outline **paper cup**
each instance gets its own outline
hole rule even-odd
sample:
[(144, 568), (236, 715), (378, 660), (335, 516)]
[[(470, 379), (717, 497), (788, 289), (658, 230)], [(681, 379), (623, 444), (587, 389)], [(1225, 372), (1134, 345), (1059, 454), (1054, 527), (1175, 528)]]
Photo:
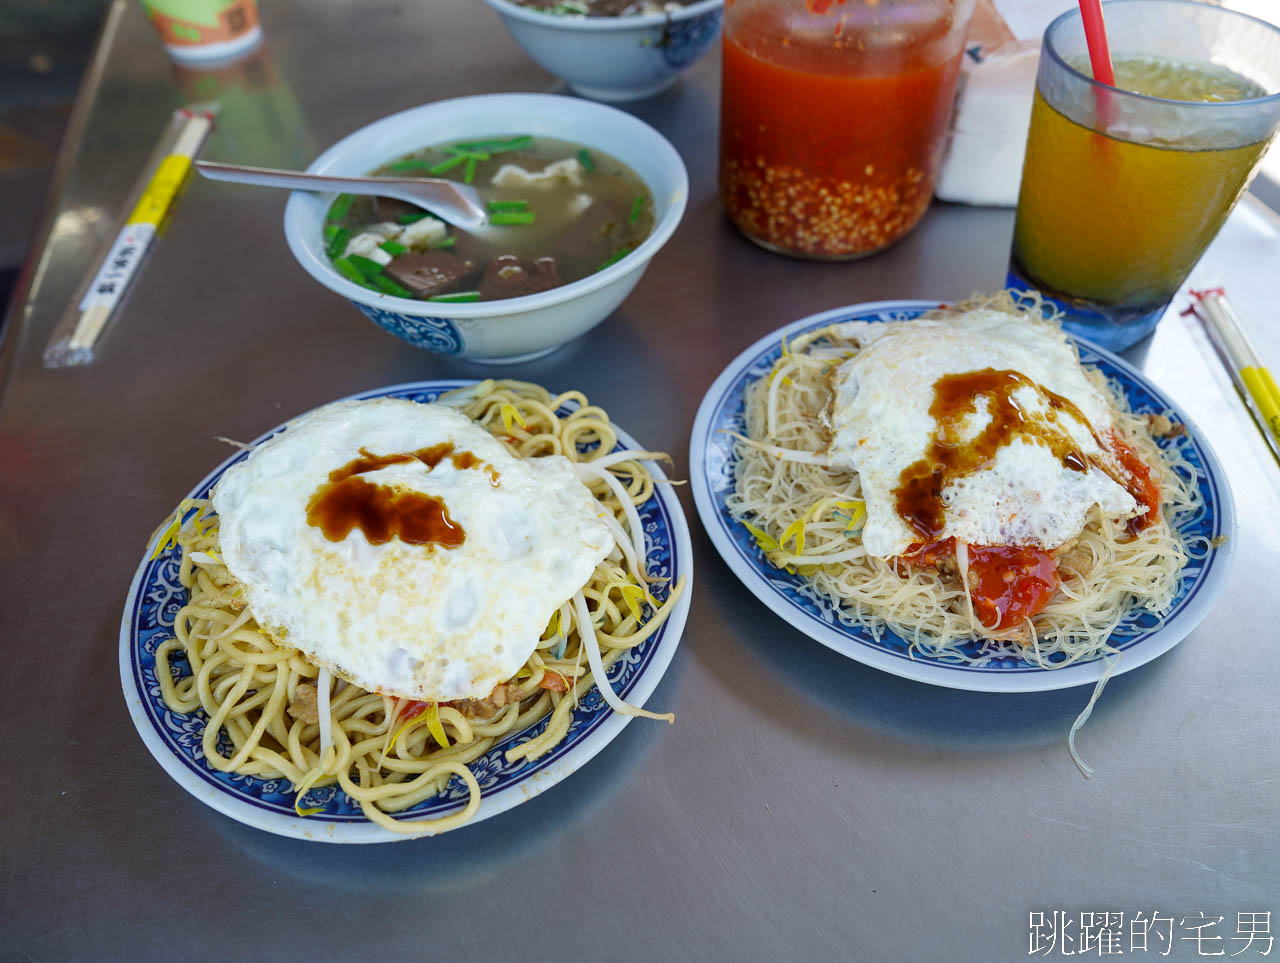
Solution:
[(250, 49), (262, 38), (256, 0), (141, 0), (143, 10), (161, 37), (170, 55), (181, 60), (211, 60), (229, 58)]

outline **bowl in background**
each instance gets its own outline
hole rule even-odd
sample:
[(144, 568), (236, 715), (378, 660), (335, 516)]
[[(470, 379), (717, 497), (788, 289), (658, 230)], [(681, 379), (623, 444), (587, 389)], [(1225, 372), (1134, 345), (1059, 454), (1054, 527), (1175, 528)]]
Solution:
[(284, 225), (288, 246), (303, 268), (324, 286), (349, 299), (360, 311), (385, 330), (418, 347), (483, 363), (514, 363), (542, 356), (600, 323), (621, 303), (643, 274), (651, 258), (671, 236), (684, 213), (688, 191), (687, 173), (679, 154), (664, 137), (647, 124), (614, 108), (571, 97), (519, 93), (472, 96), (442, 101), (402, 111), (355, 131), (324, 152), (306, 170), (311, 173), (363, 176), (388, 161), (431, 145), (470, 139), (523, 134), (561, 139), (612, 155), (635, 171), (654, 198), (654, 228), (638, 247), (613, 264), (582, 279), (536, 294), (500, 300), (453, 304), (401, 298), (364, 288), (339, 275), (325, 252), (323, 230), (332, 195), (294, 192), (286, 205)]
[(499, 14), (517, 42), (533, 60), (549, 72), (565, 80), (575, 93), (598, 100), (620, 102), (649, 97), (667, 88), (711, 46), (720, 32), (724, 0), (699, 0), (672, 12), (611, 17), (579, 17), (550, 14), (507, 0), (486, 0)]

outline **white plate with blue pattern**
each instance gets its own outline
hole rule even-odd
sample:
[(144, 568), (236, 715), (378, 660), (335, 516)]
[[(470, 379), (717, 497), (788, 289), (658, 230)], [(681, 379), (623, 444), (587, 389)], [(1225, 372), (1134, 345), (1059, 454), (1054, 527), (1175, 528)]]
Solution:
[[(156, 675), (155, 650), (172, 633), (173, 621), (187, 594), (177, 578), (181, 552), (175, 546), (153, 560), (151, 543), (133, 580), (120, 627), (120, 669), (124, 694), (131, 717), (146, 746), (169, 775), (201, 801), (236, 820), (279, 835), (337, 843), (389, 842), (413, 837), (390, 832), (365, 818), (357, 804), (336, 785), (311, 790), (298, 805), (322, 811), (302, 818), (295, 811), (295, 796), (287, 779), (269, 780), (217, 771), (206, 763), (201, 746), (206, 717), (200, 711), (190, 715), (171, 711), (162, 700)], [(546, 727), (546, 718), (499, 743), (469, 766), (482, 788), (482, 801), (469, 826), (536, 796), (575, 772), (614, 739), (632, 718), (614, 713), (593, 687), (574, 711), (568, 734), (559, 746), (535, 761), (507, 764), (504, 751), (536, 736)], [(681, 576), (689, 583), (665, 623), (647, 640), (620, 658), (610, 670), (612, 686), (623, 699), (642, 706), (663, 676), (678, 646), (688, 613), (693, 577), (692, 553), (686, 520), (670, 485), (658, 485), (653, 496), (638, 509), (645, 530), (647, 571), (670, 580), (652, 589), (660, 601)], [(467, 801), (467, 787), (455, 776), (440, 794), (394, 817), (400, 819), (438, 818), (461, 809)], [(423, 403), (474, 381), (454, 380), (410, 383), (363, 392), (352, 398), (396, 397)], [(224, 471), (247, 456), (247, 450), (228, 458), (196, 486), (188, 497), (206, 498)], [(618, 429), (619, 448), (644, 449)], [(190, 671), (184, 657), (174, 656), (172, 670), (179, 675)], [(282, 429), (281, 425), (254, 441), (253, 448)], [(648, 464), (655, 478), (666, 478), (659, 466)]]
[[(1048, 670), (1016, 657), (993, 658), (981, 666), (909, 651), (907, 642), (887, 630), (877, 639), (869, 630), (842, 622), (837, 605), (815, 593), (804, 577), (773, 568), (744, 527), (734, 521), (726, 506), (726, 497), (733, 492), (735, 456), (730, 432), (744, 433), (743, 392), (748, 385), (769, 372), (781, 353), (781, 342), (811, 330), (848, 320), (883, 321), (911, 318), (940, 305), (937, 301), (903, 300), (859, 304), (803, 318), (757, 341), (733, 360), (712, 385), (703, 400), (692, 431), (690, 457), (691, 484), (698, 513), (717, 550), (738, 578), (770, 609), (804, 634), (854, 660), (913, 680), (954, 688), (982, 691), (1019, 692), (1055, 689), (1097, 682), (1106, 666), (1102, 658)], [(1219, 540), (1219, 547), (1188, 563), (1172, 605), (1162, 620), (1138, 608), (1114, 632), (1110, 641), (1121, 653), (1115, 673), (1135, 669), (1174, 647), (1203, 619), (1223, 590), (1233, 553), (1235, 516), (1231, 494), (1220, 462), (1186, 415), (1146, 378), (1120, 358), (1081, 339), (1072, 338), (1086, 366), (1097, 368), (1122, 388), (1133, 411), (1168, 412), (1187, 427), (1184, 435), (1161, 444), (1179, 444), (1196, 472), (1204, 509), (1179, 526), (1184, 535)], [(969, 643), (968, 654), (976, 655), (977, 647)]]

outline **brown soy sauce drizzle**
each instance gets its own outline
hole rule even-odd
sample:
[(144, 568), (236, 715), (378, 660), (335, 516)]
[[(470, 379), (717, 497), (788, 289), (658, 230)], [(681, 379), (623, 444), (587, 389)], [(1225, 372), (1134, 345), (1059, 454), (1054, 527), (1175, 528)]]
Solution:
[(385, 455), (374, 455), (362, 446), (360, 450), (360, 457), (331, 472), (329, 476), (330, 482), (338, 482), (350, 476), (375, 471), (393, 464), (407, 463), (416, 460), (422, 462), (430, 471), (448, 457), (455, 469), (462, 470), (482, 467), (488, 475), (491, 486), (498, 487), (501, 475), (493, 467), (468, 450), (456, 451), (453, 442), (445, 442), (415, 451)]
[[(934, 383), (934, 398), (929, 410), (937, 426), (925, 456), (902, 471), (895, 493), (897, 513), (925, 543), (941, 536), (946, 522), (942, 493), (949, 481), (990, 465), (999, 449), (1018, 437), (1033, 438), (1046, 445), (1067, 469), (1084, 473), (1093, 465), (1114, 476), (1114, 472), (1095, 458), (1084, 455), (1059, 423), (1059, 412), (1065, 412), (1092, 430), (1089, 422), (1071, 401), (1039, 385), (1017, 371), (989, 369), (943, 376)], [(986, 398), (991, 421), (974, 439), (961, 442), (958, 437), (963, 418), (978, 411), (979, 398)], [(1020, 387), (1030, 387), (1046, 400), (1050, 409), (1046, 416), (1027, 414), (1012, 395)], [(1095, 434), (1100, 448), (1107, 450)]]
[(445, 548), (454, 548), (462, 544), (466, 537), (464, 529), (450, 518), (445, 503), (437, 496), (371, 483), (357, 476), (392, 465), (418, 461), (431, 470), (448, 457), (455, 468), (462, 470), (476, 468), (485, 470), (493, 487), (499, 487), (500, 473), (469, 451), (455, 451), (454, 444), (446, 442), (412, 452), (376, 455), (361, 447), (360, 457), (330, 472), (328, 483), (319, 487), (308, 502), (307, 519), (309, 524), (320, 529), (328, 540), (339, 542), (358, 526), (371, 545), (381, 545), (398, 536), (402, 542), (417, 545), (439, 545)]

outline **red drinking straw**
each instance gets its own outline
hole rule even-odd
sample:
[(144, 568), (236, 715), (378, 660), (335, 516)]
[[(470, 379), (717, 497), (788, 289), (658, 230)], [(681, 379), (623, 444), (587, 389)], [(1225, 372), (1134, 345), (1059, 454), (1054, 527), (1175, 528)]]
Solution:
[(1094, 78), (1098, 81), (1111, 86), (1115, 86), (1115, 80), (1100, 0), (1079, 0), (1085, 34)]
[[(1115, 80), (1100, 0), (1078, 0), (1094, 78), (1097, 82), (1115, 87)], [(1114, 106), (1107, 90), (1095, 88), (1099, 130), (1106, 131), (1114, 118)]]

